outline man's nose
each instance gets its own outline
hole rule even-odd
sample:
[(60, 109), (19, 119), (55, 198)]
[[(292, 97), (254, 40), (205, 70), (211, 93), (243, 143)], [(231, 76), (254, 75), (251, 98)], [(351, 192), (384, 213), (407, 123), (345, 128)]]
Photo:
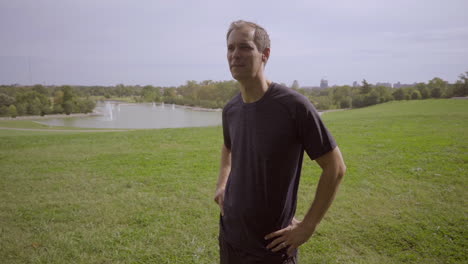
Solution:
[(240, 55), (239, 49), (238, 48), (234, 48), (232, 52), (232, 57), (235, 58), (239, 57)]

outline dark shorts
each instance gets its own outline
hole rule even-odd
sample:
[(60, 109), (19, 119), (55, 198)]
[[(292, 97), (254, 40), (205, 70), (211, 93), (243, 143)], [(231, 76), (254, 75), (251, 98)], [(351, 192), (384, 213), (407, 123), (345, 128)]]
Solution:
[(239, 249), (233, 247), (226, 241), (222, 237), (222, 235), (219, 236), (220, 258), (220, 264), (298, 264), (298, 259), (297, 254), (290, 257), (286, 255), (274, 256), (268, 256), (260, 258), (256, 256), (249, 254)]

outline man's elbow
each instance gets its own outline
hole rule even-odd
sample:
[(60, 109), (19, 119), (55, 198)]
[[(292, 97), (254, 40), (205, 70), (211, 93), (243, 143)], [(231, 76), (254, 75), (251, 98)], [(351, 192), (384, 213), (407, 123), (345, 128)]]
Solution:
[(337, 174), (336, 178), (340, 181), (343, 179), (346, 173), (347, 168), (345, 164), (343, 163), (341, 163), (338, 167), (338, 168), (336, 172), (336, 176)]
[(337, 162), (332, 166), (332, 170), (331, 174), (333, 174), (335, 179), (338, 183), (343, 179), (346, 173), (347, 168), (344, 162), (342, 160)]

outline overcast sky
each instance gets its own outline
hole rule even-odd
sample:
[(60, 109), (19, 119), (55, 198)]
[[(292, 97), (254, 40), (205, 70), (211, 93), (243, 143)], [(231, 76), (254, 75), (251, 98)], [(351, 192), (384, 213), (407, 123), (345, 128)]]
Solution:
[(269, 80), (290, 84), (297, 79), (301, 86), (318, 86), (321, 78), (327, 79), (331, 85), (351, 84), (364, 78), (372, 83), (379, 82), (403, 83), (426, 82), (436, 76), (451, 82), (455, 82), (460, 74), (468, 70), (468, 0), (385, 0), (263, 1), (243, 0), (237, 1), (207, 0), (192, 1), (158, 0), (0, 0), (0, 84), (111, 85), (122, 84), (135, 85), (179, 86), (190, 80), (232, 80), (226, 61), (226, 30), (232, 20), (243, 19), (258, 23), (269, 31), (272, 44), (271, 56), (266, 68)]

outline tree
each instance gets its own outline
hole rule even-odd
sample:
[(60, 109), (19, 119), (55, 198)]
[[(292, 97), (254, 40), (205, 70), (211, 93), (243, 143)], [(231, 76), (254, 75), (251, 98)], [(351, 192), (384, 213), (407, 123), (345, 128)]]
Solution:
[(422, 98), (421, 93), (420, 94), (419, 90), (413, 89), (410, 94), (411, 95), (411, 99), (413, 100), (417, 100)]
[(53, 113), (57, 114), (61, 114), (65, 111), (64, 110), (62, 106), (62, 104), (54, 104), (53, 109)]
[(27, 113), (27, 103), (17, 103), (16, 106), (17, 112), (19, 116), (26, 115)]
[(300, 88), (299, 84), (297, 80), (294, 80), (292, 85), (291, 88), (295, 90), (298, 90)]
[(9, 108), (6, 106), (0, 106), (0, 116), (7, 116), (9, 112)]
[(420, 92), (421, 96), (422, 99), (426, 99), (430, 97), (430, 91), (428, 87), (427, 87), (425, 83), (420, 83), (416, 84), (415, 88)]
[(53, 101), (54, 108), (55, 106), (56, 105), (63, 105), (64, 101), (64, 92), (61, 90), (57, 90), (56, 92), (55, 90)]
[(404, 100), (406, 98), (406, 94), (404, 90), (402, 89), (404, 88), (397, 88), (392, 94), (395, 100)]
[(70, 86), (66, 85), (64, 86), (62, 86), (63, 98), (63, 102), (70, 101), (73, 99), (73, 92)]
[(177, 91), (175, 87), (168, 87), (170, 88), (165, 88), (163, 93), (164, 101), (165, 102), (170, 103), (174, 103), (177, 98)]
[(18, 116), (17, 110), (15, 106), (16, 105), (10, 105), (8, 109), (9, 115), (10, 116), (14, 118), (16, 118), (17, 114)]
[(363, 102), (364, 106), (368, 106), (377, 104), (378, 102), (379, 104), (379, 97), (378, 92), (372, 89), (372, 91), (368, 94), (364, 96), (364, 98)]
[(442, 97), (442, 93), (443, 93), (441, 88), (439, 87), (435, 87), (431, 89), (431, 97), (435, 98), (439, 98)]
[(371, 85), (364, 79), (363, 78), (361, 89), (361, 94), (368, 94), (371, 90)]
[(391, 90), (391, 88), (383, 86), (377, 86), (372, 89), (377, 93), (378, 97), (378, 103), (382, 103), (387, 102), (393, 100), (393, 98), (390, 88)]
[(447, 82), (441, 79), (441, 78), (436, 77), (429, 81), (428, 86), (431, 91), (431, 97), (435, 98), (439, 98), (443, 97), (447, 88)]
[(352, 94), (351, 87), (347, 86), (338, 86), (340, 87), (332, 88), (333, 92), (332, 91), (333, 97), (333, 101), (342, 108), (346, 108), (350, 107), (350, 105), (345, 107), (341, 106), (342, 105), (341, 102), (344, 102), (345, 106), (348, 102), (346, 99), (351, 97)]
[(63, 105), (63, 109), (66, 115), (70, 115), (73, 111), (73, 102), (70, 100), (66, 101), (65, 101)]
[(38, 93), (42, 94), (46, 96), (50, 95), (49, 94), (48, 90), (43, 86), (39, 84), (37, 84), (31, 89), (34, 91)]
[(464, 74), (459, 75), (459, 81), (458, 79), (454, 86), (453, 96), (457, 96), (461, 97), (464, 96), (468, 96), (468, 71)]
[(351, 97), (344, 97), (346, 98), (342, 98), (339, 103), (339, 107), (342, 108), (351, 108), (352, 104), (352, 102)]
[(40, 99), (36, 98), (35, 98), (31, 101), (30, 101), (28, 106), (27, 107), (27, 114), (32, 115), (41, 115), (41, 103)]
[(159, 89), (156, 88), (150, 85), (148, 85), (142, 88), (141, 95), (143, 99), (143, 101), (148, 102), (155, 102), (160, 101), (160, 94)]
[(15, 98), (12, 97), (7, 95), (8, 94), (0, 93), (0, 106), (9, 106), (15, 102)]
[(320, 96), (314, 98), (314, 104), (316, 105), (317, 109), (324, 110), (332, 109), (333, 107), (332, 100), (327, 96)]

